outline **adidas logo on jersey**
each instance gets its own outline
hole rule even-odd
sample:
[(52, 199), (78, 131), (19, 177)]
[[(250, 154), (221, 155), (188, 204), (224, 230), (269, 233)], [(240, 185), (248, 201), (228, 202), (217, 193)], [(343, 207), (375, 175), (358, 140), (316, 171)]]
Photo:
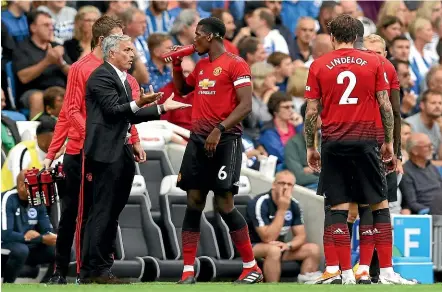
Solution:
[(337, 229), (332, 233), (335, 234), (342, 234), (342, 235), (346, 233), (339, 228)]
[(373, 233), (370, 229), (368, 230), (367, 230), (361, 233), (363, 234), (360, 235), (365, 235), (370, 236), (368, 235), (373, 235)]

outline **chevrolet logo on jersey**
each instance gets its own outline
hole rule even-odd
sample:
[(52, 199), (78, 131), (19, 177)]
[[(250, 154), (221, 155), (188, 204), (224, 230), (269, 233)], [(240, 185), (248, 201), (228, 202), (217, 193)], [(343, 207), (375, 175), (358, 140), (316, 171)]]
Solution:
[(199, 87), (202, 89), (209, 89), (210, 87), (214, 87), (214, 86), (216, 82), (214, 81), (212, 81), (208, 79), (204, 79), (200, 81), (199, 82)]

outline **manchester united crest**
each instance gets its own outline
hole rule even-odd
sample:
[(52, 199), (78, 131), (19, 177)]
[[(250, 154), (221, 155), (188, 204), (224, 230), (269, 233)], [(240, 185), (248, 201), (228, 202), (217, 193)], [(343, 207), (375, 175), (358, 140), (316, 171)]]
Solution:
[(222, 70), (222, 68), (220, 67), (216, 67), (213, 72), (214, 76), (219, 76), (221, 74)]
[(86, 179), (90, 182), (92, 181), (92, 173), (87, 173), (86, 175)]

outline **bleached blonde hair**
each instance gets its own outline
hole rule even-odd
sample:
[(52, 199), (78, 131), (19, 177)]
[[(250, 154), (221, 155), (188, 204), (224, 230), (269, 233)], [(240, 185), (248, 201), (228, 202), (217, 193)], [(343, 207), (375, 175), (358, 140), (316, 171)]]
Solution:
[(384, 48), (385, 51), (386, 47), (386, 43), (384, 39), (380, 36), (376, 34), (371, 34), (363, 38), (364, 44), (365, 42), (370, 43), (374, 43), (378, 42), (382, 44)]

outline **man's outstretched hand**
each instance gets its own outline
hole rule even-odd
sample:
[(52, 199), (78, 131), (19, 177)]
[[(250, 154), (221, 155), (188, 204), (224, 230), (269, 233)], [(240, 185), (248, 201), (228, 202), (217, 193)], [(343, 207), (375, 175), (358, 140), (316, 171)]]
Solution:
[(174, 93), (172, 93), (163, 104), (165, 112), (170, 111), (178, 109), (182, 109), (185, 108), (190, 107), (193, 105), (180, 102), (173, 100), (174, 96)]
[(163, 95), (163, 93), (161, 92), (155, 93), (151, 84), (149, 87), (149, 92), (147, 93), (145, 93), (143, 88), (142, 87), (140, 93), (140, 97), (136, 102), (137, 106), (141, 108), (142, 107), (153, 102), (155, 102), (160, 99)]

